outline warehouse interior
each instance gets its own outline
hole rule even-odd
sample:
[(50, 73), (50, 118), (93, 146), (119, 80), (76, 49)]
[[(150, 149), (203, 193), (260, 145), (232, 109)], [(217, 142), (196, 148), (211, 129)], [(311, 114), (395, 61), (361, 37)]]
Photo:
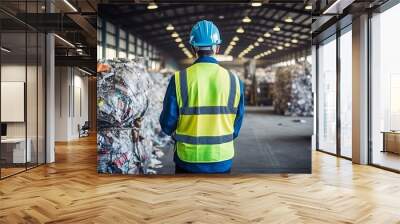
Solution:
[[(395, 0), (322, 0), (204, 1), (128, 0), (3, 0), (0, 4), (0, 70), (1, 92), (0, 199), (0, 222), (11, 223), (29, 220), (36, 223), (68, 221), (72, 222), (95, 221), (102, 223), (132, 221), (143, 223), (163, 222), (172, 223), (217, 221), (238, 223), (261, 222), (299, 222), (396, 223), (400, 218), (398, 211), (400, 203), (392, 199), (399, 196), (400, 148), (400, 106), (396, 97), (400, 92), (399, 68), (396, 63), (400, 34), (394, 27), (400, 19), (400, 3)], [(142, 178), (102, 175), (97, 174), (97, 138), (98, 76), (96, 68), (98, 62), (122, 60), (134, 61), (144, 67), (147, 73), (165, 82), (172, 73), (193, 64), (195, 57), (187, 42), (191, 27), (200, 19), (210, 19), (220, 27), (223, 41), (220, 54), (216, 56), (222, 65), (239, 76), (246, 86), (246, 115), (240, 135), (236, 142), (236, 160), (231, 173), (281, 173), (277, 175), (217, 177), (198, 176)], [(155, 169), (157, 174), (170, 174), (174, 167), (172, 150), (161, 150), (160, 165)], [(156, 97), (161, 101), (165, 87), (160, 86), (161, 91)], [(192, 203), (186, 203), (191, 196), (198, 198)], [(189, 197), (179, 197), (182, 191)], [(310, 173), (305, 175), (287, 173)]]
[[(99, 60), (119, 58), (144, 58), (151, 77), (164, 76), (158, 79), (152, 78), (158, 84), (150, 98), (160, 99), (157, 105), (151, 105), (148, 109), (158, 111), (152, 119), (157, 123), (168, 81), (173, 73), (191, 65), (195, 59), (188, 43), (190, 30), (195, 23), (203, 19), (213, 21), (219, 29), (222, 36), (221, 53), (215, 56), (223, 66), (242, 79), (246, 88), (245, 101), (248, 108), (243, 123), (243, 128), (236, 144), (235, 156), (231, 173), (311, 173), (311, 147), (313, 104), (311, 70), (311, 12), (305, 9), (305, 3), (269, 4), (255, 7), (246, 3), (242, 4), (175, 4), (160, 3), (155, 10), (149, 10), (147, 5), (99, 4), (97, 26), (98, 41), (97, 56)], [(153, 169), (160, 174), (174, 174), (173, 147), (167, 147), (162, 150), (163, 156), (157, 157), (160, 168)], [(103, 94), (98, 90), (98, 100), (106, 101), (111, 91), (107, 90)], [(98, 108), (100, 114), (109, 110), (110, 105), (106, 103)], [(113, 161), (106, 160), (110, 153), (104, 153), (104, 163)], [(103, 136), (109, 133), (100, 128), (99, 133)], [(225, 10), (231, 11), (230, 15), (223, 15)], [(100, 90), (107, 88), (99, 85)], [(100, 170), (106, 170), (105, 164)], [(104, 142), (112, 140), (104, 138)]]

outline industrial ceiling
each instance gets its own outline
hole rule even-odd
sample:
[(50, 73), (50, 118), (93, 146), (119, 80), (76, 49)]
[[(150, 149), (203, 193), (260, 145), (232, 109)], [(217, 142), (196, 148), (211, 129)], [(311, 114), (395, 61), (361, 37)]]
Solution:
[[(275, 2), (271, 1), (267, 4), (262, 4), (255, 6), (249, 1), (243, 1), (234, 3), (225, 1), (213, 1), (198, 3), (164, 3), (156, 1), (157, 8), (149, 9), (149, 4), (102, 4), (98, 6), (99, 15), (124, 29), (129, 31), (177, 59), (181, 59), (186, 57), (178, 45), (182, 43), (189, 49), (188, 42), (191, 27), (198, 21), (204, 19), (211, 20), (219, 27), (222, 39), (221, 52), (236, 57), (250, 57), (263, 58), (273, 57), (311, 47), (311, 25), (312, 21), (310, 8), (307, 8), (308, 3), (304, 1), (285, 1), (290, 3)], [(180, 37), (171, 37), (175, 31)], [(172, 26), (174, 30), (167, 30), (167, 26)]]
[[(191, 27), (198, 21), (202, 19), (212, 20), (219, 26), (223, 42), (220, 52), (237, 57), (268, 59), (278, 58), (310, 48), (311, 42), (311, 24), (327, 8), (335, 4), (335, 0), (210, 0), (195, 1), (191, 0), (81, 0), (51, 0), (52, 4), (56, 10), (51, 13), (44, 0), (26, 1), (0, 0), (0, 12), (1, 28), (3, 32), (13, 32), (20, 27), (25, 28), (24, 22), (41, 31), (54, 32), (80, 49), (83, 55), (75, 54), (70, 45), (56, 38), (56, 55), (75, 57), (77, 61), (89, 58), (89, 62), (96, 59), (96, 35), (97, 13), (153, 45), (157, 47), (161, 52), (179, 60), (188, 57), (183, 52), (181, 47), (189, 49), (187, 42)], [(355, 1), (369, 5), (377, 1), (369, 0), (357, 0)], [(62, 57), (66, 64), (72, 58)], [(171, 36), (176, 31), (180, 39)], [(167, 26), (172, 26), (174, 30), (167, 30)], [(152, 4), (157, 6), (149, 8)]]

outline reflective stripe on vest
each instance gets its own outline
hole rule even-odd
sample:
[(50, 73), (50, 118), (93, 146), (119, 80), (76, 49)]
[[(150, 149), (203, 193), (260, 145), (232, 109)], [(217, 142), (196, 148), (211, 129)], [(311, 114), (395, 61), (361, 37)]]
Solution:
[(198, 63), (193, 65), (186, 70), (176, 73), (175, 77), (176, 89), (180, 115), (175, 137), (177, 141), (177, 153), (179, 158), (186, 162), (198, 163), (205, 162), (217, 162), (227, 160), (232, 158), (234, 154), (233, 141), (233, 127), (240, 95), (239, 80), (234, 76), (218, 65), (209, 63)]

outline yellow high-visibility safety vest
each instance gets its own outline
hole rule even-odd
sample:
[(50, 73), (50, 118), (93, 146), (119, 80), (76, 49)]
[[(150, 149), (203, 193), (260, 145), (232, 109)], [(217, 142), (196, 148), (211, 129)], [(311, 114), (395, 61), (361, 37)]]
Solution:
[(218, 162), (232, 159), (234, 155), (234, 146), (233, 141), (234, 123), (240, 98), (240, 88), (239, 79), (222, 67), (217, 64), (209, 63), (197, 63), (184, 70), (175, 73), (175, 80), (176, 92), (179, 109), (179, 118), (175, 135), (177, 154), (180, 160), (191, 163), (207, 163)]

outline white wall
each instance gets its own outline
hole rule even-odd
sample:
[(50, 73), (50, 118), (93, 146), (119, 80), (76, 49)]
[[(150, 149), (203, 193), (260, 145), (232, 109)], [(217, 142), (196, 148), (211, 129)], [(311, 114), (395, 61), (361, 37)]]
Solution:
[[(1, 81), (16, 81), (25, 82), (26, 69), (25, 65), (13, 64), (9, 64), (7, 65), (2, 65), (1, 68)], [(9, 122), (11, 123), (7, 123), (7, 137), (25, 137), (25, 122)], [(7, 108), (0, 108), (3, 110), (7, 110)]]
[(71, 125), (72, 125), (71, 135), (72, 135), (74, 139), (79, 137), (78, 129), (77, 127), (79, 123), (81, 126), (86, 122), (84, 121), (88, 121), (88, 77), (82, 76), (80, 75), (83, 74), (79, 72), (79, 75), (74, 75), (74, 99), (74, 103), (75, 105), (73, 109), (72, 107), (72, 113), (73, 117)]
[(55, 141), (67, 141), (79, 138), (78, 125), (83, 125), (85, 121), (88, 121), (88, 78), (81, 72), (77, 69), (72, 67), (56, 67), (56, 80), (55, 87), (56, 85), (55, 98)]
[[(8, 81), (12, 82), (14, 81), (27, 83), (26, 82), (25, 78), (27, 70), (28, 74), (28, 83), (29, 87), (27, 88), (27, 107), (31, 107), (27, 109), (27, 115), (28, 129), (31, 127), (36, 131), (36, 122), (37, 118), (36, 111), (37, 104), (36, 93), (36, 80), (32, 80), (31, 74), (32, 75), (36, 76), (36, 67), (32, 66), (28, 66), (17, 64), (5, 64), (1, 66), (1, 81), (8, 82)], [(7, 133), (8, 137), (25, 137), (25, 122), (7, 122), (8, 126), (7, 129)], [(0, 108), (3, 110), (7, 110), (7, 108)], [(30, 134), (28, 130), (28, 138)], [(34, 86), (34, 88), (28, 88)]]
[(55, 70), (55, 141), (64, 141), (68, 140), (69, 127), (68, 123), (69, 113), (69, 105), (68, 103), (69, 99), (69, 95), (70, 76), (69, 78), (70, 69), (67, 67), (56, 67)]
[[(21, 108), (23, 113), (26, 109), (26, 120), (21, 122), (7, 122), (7, 137), (12, 138), (24, 138), (26, 134), (28, 139), (30, 139), (32, 154), (32, 161), (36, 163), (36, 157), (39, 158), (39, 163), (44, 163), (44, 151), (45, 146), (44, 137), (45, 133), (44, 100), (44, 75), (42, 72), (42, 67), (38, 67), (30, 65), (26, 66), (23, 64), (14, 63), (12, 64), (2, 64), (1, 69), (1, 81), (22, 82), (26, 83), (26, 107)], [(1, 108), (1, 110), (10, 110), (10, 108)], [(38, 157), (36, 153), (40, 153)], [(1, 97), (7, 97), (6, 95)]]

